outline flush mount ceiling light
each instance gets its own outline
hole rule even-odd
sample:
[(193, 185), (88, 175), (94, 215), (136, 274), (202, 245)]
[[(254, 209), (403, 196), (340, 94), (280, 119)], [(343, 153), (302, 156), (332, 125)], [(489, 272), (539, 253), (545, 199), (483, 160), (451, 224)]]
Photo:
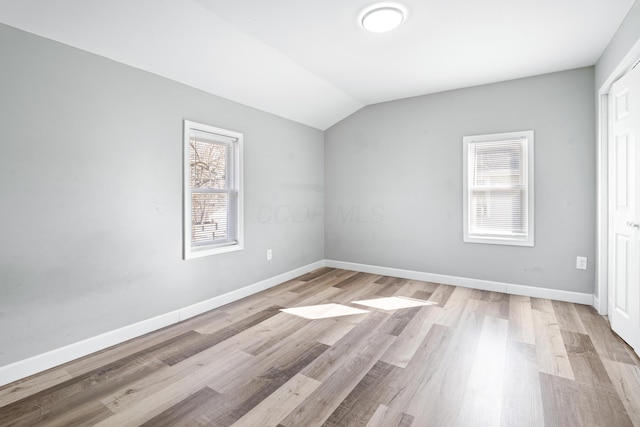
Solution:
[(362, 27), (371, 32), (380, 33), (391, 31), (396, 28), (405, 20), (406, 12), (403, 7), (396, 5), (382, 4), (384, 5), (375, 5), (365, 9), (361, 15), (360, 20)]

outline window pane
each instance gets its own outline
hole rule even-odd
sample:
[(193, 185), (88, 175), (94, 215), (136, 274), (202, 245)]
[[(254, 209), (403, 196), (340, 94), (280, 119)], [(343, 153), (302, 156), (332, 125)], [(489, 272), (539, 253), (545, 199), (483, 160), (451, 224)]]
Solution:
[(229, 195), (226, 193), (192, 193), (192, 245), (210, 243), (223, 240), (235, 239), (235, 236), (230, 235), (228, 226), (229, 200)]
[(227, 189), (227, 176), (228, 144), (217, 142), (206, 139), (206, 133), (200, 132), (192, 132), (190, 139), (190, 148), (189, 152), (190, 166), (190, 184), (191, 188)]
[(526, 223), (526, 198), (524, 190), (512, 189), (514, 190), (482, 191), (476, 190), (472, 191), (470, 199), (470, 216), (469, 233), (474, 234), (502, 235), (509, 236), (526, 234), (527, 230)]
[(472, 153), (475, 154), (474, 177), (473, 186), (510, 186), (523, 184), (523, 163), (524, 143), (515, 141), (504, 141), (504, 142), (472, 144)]

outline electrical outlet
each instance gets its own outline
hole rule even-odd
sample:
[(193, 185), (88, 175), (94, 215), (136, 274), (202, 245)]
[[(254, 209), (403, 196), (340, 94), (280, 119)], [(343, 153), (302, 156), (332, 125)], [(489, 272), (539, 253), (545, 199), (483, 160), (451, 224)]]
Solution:
[(272, 249), (267, 249), (266, 254), (267, 259), (268, 261), (272, 260)]
[(586, 270), (587, 268), (587, 257), (582, 257), (578, 256), (576, 259), (576, 269)]

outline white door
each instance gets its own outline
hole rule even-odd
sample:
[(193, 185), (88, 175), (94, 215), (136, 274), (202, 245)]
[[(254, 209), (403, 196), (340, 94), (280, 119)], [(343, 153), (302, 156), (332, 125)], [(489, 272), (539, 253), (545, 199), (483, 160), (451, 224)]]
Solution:
[(609, 200), (609, 282), (611, 289), (610, 295), (612, 308), (609, 314), (612, 329), (639, 353), (640, 351), (640, 170), (640, 147), (638, 147), (640, 131), (640, 66), (636, 66), (612, 85), (609, 97), (609, 121), (610, 125), (609, 146)]

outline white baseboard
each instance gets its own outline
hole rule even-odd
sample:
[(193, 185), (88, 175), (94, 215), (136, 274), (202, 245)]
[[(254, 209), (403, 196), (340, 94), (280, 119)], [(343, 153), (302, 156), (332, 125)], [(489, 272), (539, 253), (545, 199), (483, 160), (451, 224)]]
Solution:
[(16, 381), (87, 355), (179, 322), (275, 286), (324, 266), (324, 261), (318, 261), (290, 271), (264, 280), (234, 291), (173, 311), (102, 334), (41, 354), (0, 367), (0, 386)]
[(460, 277), (414, 271), (347, 262), (336, 261), (332, 260), (325, 260), (325, 266), (330, 267), (362, 272), (423, 281), (471, 288), (476, 289), (499, 292), (510, 294), (542, 298), (588, 305), (594, 305), (594, 295), (591, 294), (512, 284), (507, 283)]

